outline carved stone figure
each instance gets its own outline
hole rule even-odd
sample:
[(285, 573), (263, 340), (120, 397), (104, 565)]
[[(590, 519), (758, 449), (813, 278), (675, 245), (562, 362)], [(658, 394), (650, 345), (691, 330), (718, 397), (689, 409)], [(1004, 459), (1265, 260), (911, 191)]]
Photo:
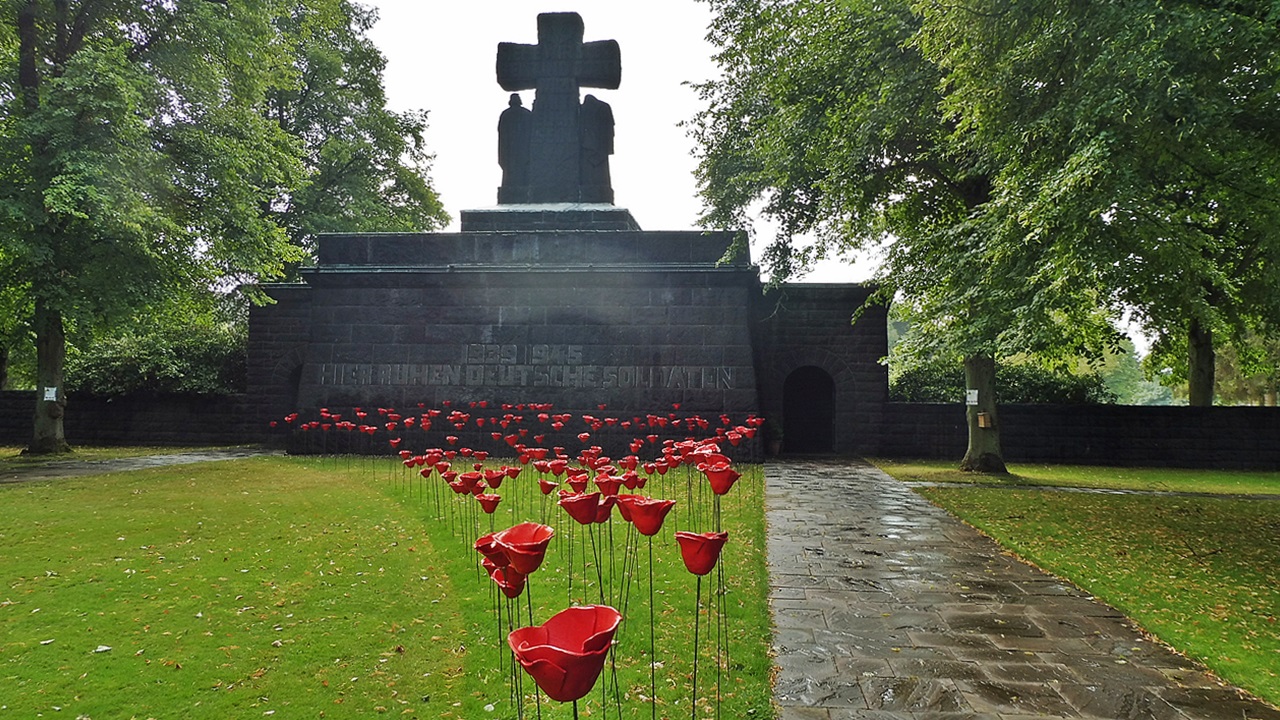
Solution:
[(499, 194), (499, 203), (514, 203), (527, 202), (529, 181), (530, 147), (533, 120), (531, 111), (523, 107), (519, 93), (511, 93), (508, 109), (501, 114), (498, 126), (499, 143), (498, 148), (498, 161), (503, 171), (503, 179)]
[(586, 202), (613, 203), (609, 165), (609, 157), (614, 151), (614, 121), (611, 106), (589, 94), (585, 98), (580, 109), (579, 128), (581, 141), (580, 154), (580, 168), (581, 200)]

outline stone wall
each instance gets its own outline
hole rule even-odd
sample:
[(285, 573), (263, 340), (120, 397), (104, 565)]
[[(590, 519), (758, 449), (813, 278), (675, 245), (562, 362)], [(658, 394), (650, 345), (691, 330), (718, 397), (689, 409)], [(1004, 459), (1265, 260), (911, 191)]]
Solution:
[(406, 234), (325, 235), (319, 239), (318, 266), (303, 273), (305, 284), (264, 287), (277, 302), (250, 315), (249, 388), (263, 423), (297, 409), (314, 413), (318, 408), (441, 407), (444, 402), (550, 403), (563, 413), (598, 413), (601, 404), (616, 416), (666, 412), (679, 403), (683, 414), (733, 414), (740, 422), (759, 409), (750, 324), (759, 285), (754, 269), (744, 261), (718, 263), (736, 236), (727, 233), (572, 230)]
[(758, 302), (754, 326), (762, 415), (795, 431), (795, 418), (785, 418), (787, 402), (784, 391), (788, 377), (800, 368), (819, 368), (834, 381), (834, 452), (842, 454), (873, 454), (878, 444), (877, 429), (882, 423), (881, 411), (887, 401), (887, 368), (878, 361), (887, 354), (886, 309), (880, 306), (868, 307), (855, 325), (850, 320), (876, 288), (866, 285), (788, 284), (767, 293)]
[(310, 324), (311, 316), (310, 289), (302, 285), (273, 284), (263, 287), (275, 302), (270, 305), (251, 307), (249, 316), (247, 384), (245, 400), (250, 423), (255, 427), (266, 427), (269, 421), (278, 419), (298, 408), (298, 390), (301, 373), (311, 335)]
[[(1280, 469), (1280, 409), (1256, 407), (1217, 407), (1207, 408), (1095, 405), (1063, 406), (1036, 405), (1008, 405), (999, 407), (1002, 446), (1007, 461), (1179, 467)], [(891, 403), (885, 406), (879, 454), (888, 457), (961, 459), (966, 447), (965, 407), (957, 405)]]
[[(1280, 409), (1245, 407), (1184, 408), (1180, 407), (1009, 405), (1000, 408), (1003, 446), (1008, 460), (1015, 462), (1047, 462), (1141, 466), (1280, 469)], [(248, 396), (95, 398), (72, 394), (68, 408), (66, 434), (70, 443), (180, 445), (260, 443), (284, 437), (284, 430), (273, 431), (250, 415), (254, 404)], [(901, 458), (960, 459), (967, 441), (962, 405), (887, 403), (877, 424), (854, 426), (854, 437), (836, 441), (863, 448), (864, 454)], [(0, 444), (22, 445), (29, 441), (35, 394), (29, 391), (0, 391)], [(488, 438), (490, 427), (466, 433), (468, 442), (479, 447), (502, 447)], [(623, 442), (635, 434), (615, 427), (600, 435)], [(315, 450), (321, 449), (322, 440), (309, 439)], [(380, 442), (372, 450), (384, 452)]]

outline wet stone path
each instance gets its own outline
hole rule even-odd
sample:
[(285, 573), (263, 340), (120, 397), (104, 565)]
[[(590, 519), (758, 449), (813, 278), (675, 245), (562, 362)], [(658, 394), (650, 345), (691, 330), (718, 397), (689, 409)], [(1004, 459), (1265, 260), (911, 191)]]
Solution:
[(1120, 613), (1073, 587), (1003, 553), (998, 546), (872, 466), (855, 460), (777, 462), (766, 467), (769, 564), (778, 674), (775, 690), (781, 720), (825, 720), (1086, 718), (1176, 720), (1280, 720), (1280, 711), (1243, 697), (1184, 658), (1138, 633)]
[(0, 467), (0, 483), (5, 483), (85, 476), (116, 472), (143, 470), (151, 468), (238, 459), (281, 453), (256, 447), (233, 447), (140, 456), (103, 460), (79, 460), (73, 458), (29, 465), (19, 465), (8, 467)]

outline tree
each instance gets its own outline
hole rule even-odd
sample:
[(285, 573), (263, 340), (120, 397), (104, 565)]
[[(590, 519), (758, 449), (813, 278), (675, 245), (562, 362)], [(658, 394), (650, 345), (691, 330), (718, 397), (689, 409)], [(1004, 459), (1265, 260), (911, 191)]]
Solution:
[[(708, 0), (715, 15), (710, 33), (724, 77), (698, 87), (706, 108), (692, 122), (692, 133), (701, 146), (698, 177), (709, 226), (741, 226), (748, 210), (756, 208), (779, 223), (779, 233), (766, 247), (762, 260), (778, 282), (801, 272), (813, 260), (841, 250), (879, 247), (884, 260), (880, 270), (881, 300), (893, 298), (912, 320), (914, 332), (900, 343), (900, 353), (963, 357), (969, 389), (978, 391), (977, 404), (969, 407), (969, 445), (962, 468), (1003, 472), (994, 390), (996, 358), (1019, 354), (1059, 359), (1083, 350), (1095, 353), (1116, 337), (1089, 285), (1061, 283), (1034, 244), (1018, 252), (997, 252), (988, 239), (995, 166), (983, 147), (959, 132), (948, 111), (945, 70), (925, 57), (917, 46), (922, 21), (905, 0), (882, 2), (855, 0), (839, 4), (812, 0)], [(817, 242), (804, 249), (794, 239), (801, 233), (812, 233)]]
[(382, 77), (387, 60), (366, 35), (376, 21), (376, 12), (345, 0), (293, 0), (277, 16), (276, 29), (288, 53), (281, 83), (268, 92), (265, 112), (283, 131), (301, 140), (306, 177), (299, 188), (274, 202), (272, 216), (300, 246), (312, 251), (317, 232), (400, 231), (424, 231), (442, 228), (449, 219), (427, 175), (431, 158), (425, 147), (426, 112), (395, 113), (387, 109)]
[(1046, 256), (1072, 282), (1094, 283), (1114, 314), (1128, 311), (1155, 343), (1156, 354), (1181, 353), (1192, 406), (1213, 404), (1215, 342), (1239, 344), (1280, 315), (1280, 105), (1280, 31), (1275, 4), (1267, 0), (1154, 0), (1017, 4), (999, 0), (978, 0), (957, 4), (920, 0), (916, 5), (923, 19), (919, 42), (927, 58), (947, 72), (946, 110), (961, 134), (990, 153), (995, 171), (992, 203), (993, 241), (1010, 247), (1030, 241), (1046, 244)]
[[(278, 277), (304, 259), (316, 232), (435, 229), (448, 220), (426, 175), (425, 114), (389, 112), (380, 78), (386, 60), (365, 36), (377, 15), (348, 0), (152, 0), (135, 4), (98, 0), (0, 0), (1, 100), (0, 132), (0, 270), (22, 287), (0, 297), (0, 304), (30, 308), (0, 334), (13, 339), (32, 332), (37, 342), (38, 388), (55, 388), (52, 401), (38, 400), (32, 452), (66, 450), (61, 421), (66, 402), (62, 379), (69, 331), (81, 344), (129, 341), (142, 318), (173, 318), (177, 335), (198, 333), (219, 323), (210, 310), (229, 285)], [(152, 328), (143, 342), (160, 348), (165, 330)]]
[(300, 175), (297, 142), (260, 112), (273, 67), (281, 67), (268, 5), (258, 0), (156, 0), (126, 3), (103, 0), (6, 0), (0, 20), (0, 176), (0, 253), (6, 275), (27, 283), (37, 355), (37, 403), (31, 452), (66, 451), (62, 420), (66, 404), (63, 376), (67, 328), (95, 327), (163, 297), (170, 289), (211, 283), (223, 277), (270, 277), (298, 254), (279, 227), (264, 216), (263, 207), (295, 186)]

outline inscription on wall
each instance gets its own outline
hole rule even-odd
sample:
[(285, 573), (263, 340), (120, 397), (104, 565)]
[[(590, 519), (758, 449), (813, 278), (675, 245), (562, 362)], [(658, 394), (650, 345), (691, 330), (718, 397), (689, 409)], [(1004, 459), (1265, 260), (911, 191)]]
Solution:
[(584, 363), (582, 345), (528, 345), (469, 344), (462, 346), (459, 363), (429, 364), (331, 363), (318, 365), (318, 384), (326, 386), (457, 386), (480, 387), (546, 387), (600, 389), (623, 388), (707, 389), (728, 390), (734, 388), (734, 368), (707, 366), (667, 366), (601, 365)]

